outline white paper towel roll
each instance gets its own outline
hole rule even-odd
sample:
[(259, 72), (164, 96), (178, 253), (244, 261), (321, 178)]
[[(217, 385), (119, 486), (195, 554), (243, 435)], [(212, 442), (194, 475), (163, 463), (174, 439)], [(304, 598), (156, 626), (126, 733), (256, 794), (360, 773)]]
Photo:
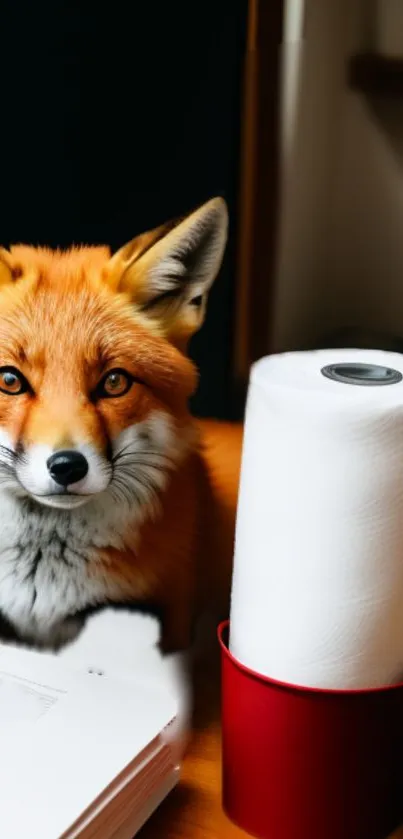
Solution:
[[(304, 686), (339, 689), (372, 688), (396, 682), (403, 677), (403, 379), (403, 357), (398, 354), (347, 349), (285, 354), (262, 359), (252, 368), (246, 413), (243, 457), (237, 521), (230, 624), (230, 651), (245, 665), (271, 678)], [(389, 383), (388, 373), (381, 384), (346, 384), (344, 363), (382, 366), (397, 371), (399, 382)], [(321, 372), (323, 367), (335, 364), (342, 381), (330, 379)], [(347, 369), (347, 373), (362, 376), (363, 368)], [(372, 377), (378, 372), (368, 369), (363, 373)]]

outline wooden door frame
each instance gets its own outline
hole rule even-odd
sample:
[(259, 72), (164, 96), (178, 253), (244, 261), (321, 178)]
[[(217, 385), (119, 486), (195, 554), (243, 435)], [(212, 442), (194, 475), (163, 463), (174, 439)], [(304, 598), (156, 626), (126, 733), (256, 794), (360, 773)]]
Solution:
[(234, 342), (234, 363), (235, 377), (238, 387), (246, 384), (251, 363), (268, 352), (273, 293), (279, 190), (279, 115), (280, 93), (280, 47), (282, 39), (284, 0), (249, 0), (247, 42), (245, 58), (241, 140), (240, 190), (238, 218), (238, 236)]

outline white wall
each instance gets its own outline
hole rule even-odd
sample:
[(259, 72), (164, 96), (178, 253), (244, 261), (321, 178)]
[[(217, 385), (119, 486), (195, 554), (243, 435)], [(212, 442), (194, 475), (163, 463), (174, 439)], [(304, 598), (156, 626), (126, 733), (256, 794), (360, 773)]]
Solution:
[(296, 47), (285, 47), (287, 72), (283, 92), (284, 114), (282, 130), (283, 152), (283, 191), (277, 265), (277, 297), (274, 322), (274, 350), (292, 349), (311, 344), (333, 329), (355, 326), (403, 334), (403, 104), (388, 102), (370, 103), (364, 95), (351, 92), (346, 84), (348, 57), (367, 43), (369, 0), (306, 0), (305, 38), (299, 52), (301, 58), (296, 113), (289, 106), (289, 69), (295, 61)]
[[(403, 335), (403, 103), (383, 100), (375, 102), (362, 95), (344, 92), (341, 119), (341, 133), (337, 164), (338, 175), (334, 187), (331, 220), (331, 248), (329, 256), (332, 267), (332, 283), (336, 283), (338, 277), (343, 277), (343, 287), (351, 299), (348, 305), (339, 305), (339, 315), (362, 326)], [(352, 32), (351, 46), (357, 45), (358, 33)]]

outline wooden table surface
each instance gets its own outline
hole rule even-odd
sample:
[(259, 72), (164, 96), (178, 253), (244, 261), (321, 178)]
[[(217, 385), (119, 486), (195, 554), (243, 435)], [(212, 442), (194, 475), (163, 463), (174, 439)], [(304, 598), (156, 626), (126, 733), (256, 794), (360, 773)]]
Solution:
[[(247, 839), (247, 834), (234, 826), (224, 815), (221, 804), (221, 745), (219, 715), (219, 656), (210, 654), (199, 669), (195, 681), (195, 726), (190, 747), (183, 766), (182, 778), (176, 789), (172, 792), (139, 834), (139, 839)], [(390, 838), (403, 839), (403, 827)]]
[(202, 663), (195, 677), (195, 723), (190, 746), (183, 765), (181, 780), (176, 789), (171, 793), (139, 834), (139, 839), (240, 839), (245, 839), (247, 834), (235, 827), (224, 815), (221, 804), (221, 739), (220, 735), (219, 658), (217, 654), (210, 654)]

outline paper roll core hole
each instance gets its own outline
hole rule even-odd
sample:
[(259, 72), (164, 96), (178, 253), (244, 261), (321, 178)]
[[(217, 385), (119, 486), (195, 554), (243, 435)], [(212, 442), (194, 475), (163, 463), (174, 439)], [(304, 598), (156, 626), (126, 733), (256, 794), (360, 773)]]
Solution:
[(327, 365), (320, 370), (324, 376), (328, 378), (341, 383), (365, 386), (379, 386), (399, 383), (403, 378), (401, 373), (395, 369), (380, 365), (361, 363), (351, 363), (347, 362)]

